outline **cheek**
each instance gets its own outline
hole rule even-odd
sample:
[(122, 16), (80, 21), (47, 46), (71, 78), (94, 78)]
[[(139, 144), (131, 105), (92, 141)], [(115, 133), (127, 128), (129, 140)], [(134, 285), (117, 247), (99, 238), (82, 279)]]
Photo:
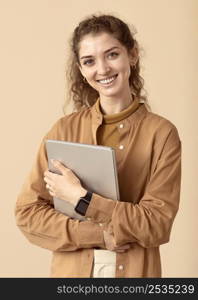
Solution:
[(122, 75), (123, 80), (127, 82), (127, 81), (129, 78), (131, 74), (131, 71), (130, 66), (124, 66), (126, 67), (121, 69), (123, 70), (120, 70)]
[(91, 74), (91, 70), (87, 68), (84, 68), (83, 65), (81, 69), (80, 72), (81, 70), (81, 75), (87, 79), (87, 80), (90, 79)]
[(130, 66), (130, 62), (129, 64), (128, 60), (123, 60), (118, 63), (120, 64), (117, 64), (117, 68), (116, 66), (117, 70), (118, 70), (125, 76), (127, 77), (130, 76), (130, 71), (131, 73)]
[(91, 71), (86, 72), (86, 76), (85, 76), (88, 83), (92, 86), (96, 84), (95, 78), (95, 74), (94, 70), (89, 70)]
[(89, 84), (94, 84), (95, 79), (94, 78), (94, 72), (93, 71), (89, 71), (89, 70), (85, 72), (84, 77), (86, 78), (87, 82), (91, 83)]
[(126, 63), (125, 68), (125, 72), (127, 79), (130, 77), (131, 71), (130, 64)]
[(93, 74), (90, 72), (86, 74), (86, 79), (89, 81), (93, 81), (94, 79)]
[(93, 88), (97, 90), (98, 90), (97, 82), (95, 80), (95, 76), (94, 74), (96, 73), (92, 72), (85, 72), (87, 73), (83, 76), (85, 77), (88, 84)]

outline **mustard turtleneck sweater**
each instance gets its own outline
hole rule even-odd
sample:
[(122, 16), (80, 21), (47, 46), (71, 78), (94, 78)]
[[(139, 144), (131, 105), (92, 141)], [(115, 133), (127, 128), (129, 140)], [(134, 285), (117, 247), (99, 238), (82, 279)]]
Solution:
[[(135, 98), (133, 102), (125, 109), (121, 112), (109, 115), (103, 115), (103, 121), (100, 127), (98, 128), (97, 133), (97, 144), (99, 145), (108, 146), (114, 148), (116, 148), (119, 143), (119, 129), (118, 131), (119, 125), (121, 129), (123, 125), (122, 122), (121, 122), (137, 110), (141, 104), (138, 98)], [(100, 99), (98, 99), (96, 105), (96, 109), (102, 113), (102, 111), (100, 107)]]

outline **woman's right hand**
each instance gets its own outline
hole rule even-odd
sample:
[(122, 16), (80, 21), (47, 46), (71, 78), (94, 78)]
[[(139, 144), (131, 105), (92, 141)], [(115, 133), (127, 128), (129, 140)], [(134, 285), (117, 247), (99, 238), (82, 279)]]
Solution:
[(130, 248), (130, 244), (126, 244), (118, 247), (116, 244), (115, 239), (112, 232), (107, 231), (103, 231), (104, 240), (105, 244), (107, 250), (113, 251), (121, 253), (124, 252)]

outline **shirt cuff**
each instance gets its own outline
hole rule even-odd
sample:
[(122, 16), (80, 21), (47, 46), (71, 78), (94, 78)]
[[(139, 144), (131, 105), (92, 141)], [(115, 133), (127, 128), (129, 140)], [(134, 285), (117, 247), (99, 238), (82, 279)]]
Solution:
[(78, 239), (79, 245), (78, 243), (78, 248), (95, 248), (93, 247), (105, 248), (105, 246), (103, 234), (103, 229), (99, 224), (88, 221), (83, 221), (79, 223), (78, 235)]

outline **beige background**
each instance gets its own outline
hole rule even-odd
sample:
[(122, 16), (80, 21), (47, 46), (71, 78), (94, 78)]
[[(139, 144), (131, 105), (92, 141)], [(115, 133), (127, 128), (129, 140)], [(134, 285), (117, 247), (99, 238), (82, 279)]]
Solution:
[(145, 87), (148, 93), (149, 102), (153, 111), (171, 120), (178, 128), (183, 147), (183, 171), (180, 209), (174, 223), (170, 242), (161, 247), (164, 277), (198, 277), (198, 216), (197, 178), (198, 168), (197, 149), (198, 151), (197, 92), (198, 64), (197, 60), (198, 46), (197, 34), (198, 6), (198, 0), (117, 0), (112, 1), (94, 0), (73, 1), (61, 0), (0, 0), (0, 64), (1, 134), (1, 172), (0, 231), (0, 277), (48, 277), (51, 255), (49, 251), (30, 244), (24, 237), (15, 225), (14, 212), (14, 207), (17, 195), (23, 182), (33, 163), (37, 149), (43, 136), (57, 119), (63, 115), (62, 110), (66, 90), (64, 72), (66, 63), (68, 38), (78, 22), (86, 15), (97, 12), (114, 13), (130, 24), (134, 24), (138, 32), (136, 36), (143, 50), (142, 55), (142, 74), (145, 79)]

